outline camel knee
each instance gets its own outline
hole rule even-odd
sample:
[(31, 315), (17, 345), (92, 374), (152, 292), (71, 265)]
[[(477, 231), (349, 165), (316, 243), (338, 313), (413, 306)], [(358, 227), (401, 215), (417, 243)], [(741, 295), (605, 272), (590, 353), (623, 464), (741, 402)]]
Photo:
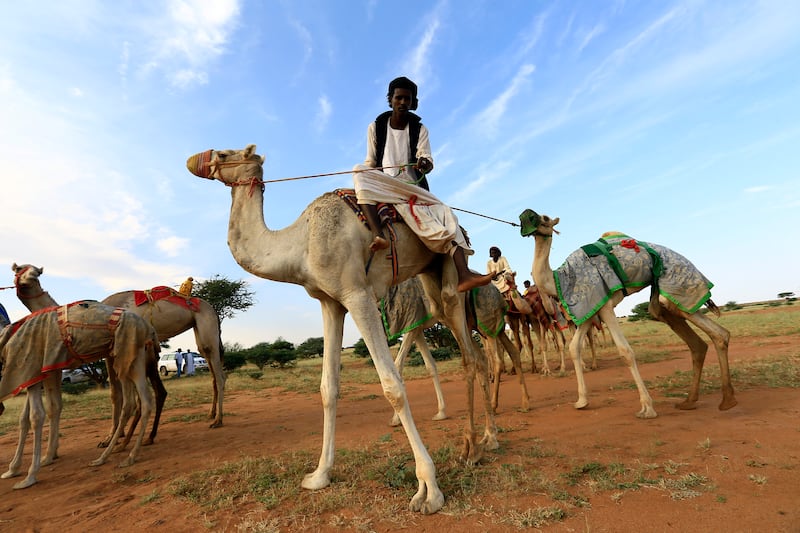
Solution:
[(395, 411), (398, 412), (404, 408), (406, 401), (406, 396), (405, 391), (400, 387), (391, 386), (383, 388), (384, 395), (389, 402), (392, 406)]

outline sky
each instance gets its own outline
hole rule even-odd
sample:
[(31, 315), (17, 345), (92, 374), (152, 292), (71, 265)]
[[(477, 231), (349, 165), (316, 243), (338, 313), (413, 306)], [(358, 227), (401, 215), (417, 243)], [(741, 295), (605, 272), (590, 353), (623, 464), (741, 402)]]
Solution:
[[(775, 299), (780, 291), (800, 293), (800, 148), (800, 3), (793, 1), (504, 1), (474, 0), (344, 1), (66, 0), (6, 3), (0, 23), (0, 157), (2, 161), (0, 231), (0, 287), (13, 286), (12, 262), (45, 267), (41, 283), (58, 303), (103, 298), (116, 291), (178, 285), (189, 275), (201, 282), (215, 275), (246, 280), (257, 304), (222, 323), (223, 341), (248, 346), (283, 338), (296, 344), (322, 335), (321, 308), (301, 287), (253, 277), (236, 264), (226, 244), (231, 192), (219, 182), (194, 178), (184, 166), (188, 156), (209, 149), (240, 149), (252, 143), (265, 158), (265, 180), (344, 171), (365, 159), (367, 125), (387, 108), (386, 91), (390, 79), (404, 75), (419, 84), (419, 113), (429, 130), (436, 168), (428, 178), (433, 192), (456, 211), (476, 250), (469, 266), (484, 272), (490, 246), (499, 246), (522, 281), (530, 278), (534, 242), (512, 225), (526, 208), (561, 219), (549, 259), (555, 269), (572, 251), (611, 230), (669, 247), (687, 257), (713, 282), (712, 296), (717, 304)], [(353, 185), (350, 174), (267, 184), (264, 219), (272, 230), (287, 226), (321, 193)], [(15, 321), (28, 313), (12, 290), (0, 290), (0, 301)], [(171, 348), (195, 349), (191, 331), (171, 340)], [(617, 306), (620, 317), (648, 297), (639, 293)], [(361, 336), (348, 317), (343, 342), (349, 346)]]

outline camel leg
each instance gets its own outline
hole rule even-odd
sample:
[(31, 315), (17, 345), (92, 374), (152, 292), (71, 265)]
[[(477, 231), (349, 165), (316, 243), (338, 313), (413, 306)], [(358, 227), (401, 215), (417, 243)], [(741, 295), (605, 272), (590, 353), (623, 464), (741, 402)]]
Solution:
[(37, 483), (36, 475), (40, 469), (41, 461), (42, 435), (45, 416), (45, 411), (42, 398), (43, 388), (40, 382), (28, 388), (26, 404), (30, 405), (30, 422), (33, 426), (34, 431), (33, 454), (28, 474), (25, 479), (13, 485), (13, 489), (23, 489), (31, 486)]
[(20, 413), (18, 424), (19, 425), (18, 438), (18, 442), (14, 456), (9, 465), (9, 469), (0, 476), (0, 478), (5, 479), (15, 477), (21, 474), (20, 466), (21, 467), (24, 450), (24, 446), (31, 426), (31, 415), (30, 388), (26, 393), (26, 400)]
[(198, 350), (208, 363), (213, 379), (213, 393), (211, 406), (209, 411), (208, 418), (213, 420), (209, 427), (216, 428), (223, 426), (223, 400), (226, 377), (222, 364), (223, 350), (219, 321), (216, 315), (208, 316), (202, 313), (194, 313), (195, 320), (194, 333)]
[[(146, 371), (144, 368), (139, 368), (134, 380), (137, 396), (141, 418), (141, 428), (137, 439), (129, 455), (119, 466), (124, 467), (133, 465), (137, 457), (145, 437), (146, 429), (153, 406), (153, 399), (147, 386)], [(132, 397), (129, 401), (135, 400)]]
[[(432, 420), (443, 420), (447, 418), (445, 411), (445, 404), (437, 369), (435, 361), (425, 340), (422, 329), (418, 328), (408, 332), (404, 336), (395, 359), (395, 365), (400, 375), (402, 376), (405, 360), (412, 347), (416, 344), (423, 358), (426, 368), (431, 376), (434, 386), (437, 399), (438, 411)], [(400, 425), (400, 420), (399, 415), (395, 412), (390, 423), (391, 426), (395, 427)]]
[(418, 332), (419, 339), (416, 344), (423, 358), (426, 368), (431, 376), (434, 386), (437, 399), (437, 405), (438, 409), (437, 413), (432, 420), (442, 420), (447, 419), (445, 408), (445, 403), (440, 381), (435, 360), (425, 339), (421, 329)]
[[(654, 418), (658, 415), (653, 407), (652, 399), (638, 370), (634, 353), (627, 340), (624, 336), (619, 326), (613, 310), (614, 303), (610, 299), (598, 312), (601, 319), (608, 326), (612, 339), (617, 347), (620, 355), (625, 361), (636, 384), (639, 394), (641, 408), (636, 416), (643, 419)], [(591, 321), (585, 321), (579, 328), (577, 337), (582, 337), (586, 335), (589, 327), (592, 327)], [(579, 371), (576, 366), (576, 373)], [(579, 359), (576, 364), (580, 363)]]
[(737, 404), (730, 378), (727, 352), (730, 335), (729, 331), (701, 313), (696, 313), (685, 317), (674, 314), (665, 309), (661, 314), (660, 319), (666, 323), (688, 346), (691, 353), (693, 369), (693, 378), (691, 387), (686, 400), (675, 406), (680, 409), (694, 409), (698, 400), (701, 375), (708, 346), (686, 322), (687, 319), (707, 334), (714, 344), (718, 355), (723, 396), (723, 400), (719, 407), (720, 411), (729, 409)]
[[(596, 371), (596, 353), (594, 339), (595, 334), (594, 331), (595, 328), (593, 324), (588, 333), (586, 337), (591, 351), (592, 357), (591, 369)], [(584, 362), (584, 371), (586, 368)]]
[(569, 345), (571, 358), (572, 360), (578, 387), (578, 401), (573, 405), (577, 409), (581, 409), (587, 407), (589, 403), (587, 393), (581, 358), (581, 348), (584, 336), (587, 329), (587, 323), (585, 322), (578, 327)]
[(516, 349), (506, 335), (502, 330), (495, 340), (495, 343), (499, 342), (503, 344), (509, 355), (517, 371), (519, 378), (522, 398), (521, 403), (521, 410), (526, 413), (529, 409), (529, 397), (524, 376), (522, 370), (520, 353)]
[(539, 349), (542, 361), (541, 373), (544, 375), (551, 375), (551, 370), (548, 363), (546, 343), (547, 341), (544, 331), (543, 327), (537, 323), (536, 326), (535, 333), (537, 337), (537, 341), (539, 345)]
[(151, 433), (144, 442), (144, 445), (150, 445), (154, 443), (158, 428), (163, 407), (168, 393), (160, 377), (156, 363), (152, 365), (148, 363), (147, 372), (147, 377), (153, 389), (155, 396), (155, 411)]
[[(381, 382), (384, 395), (398, 414), (414, 454), (418, 484), (418, 492), (411, 498), (410, 510), (430, 514), (436, 512), (443, 506), (444, 497), (437, 483), (435, 466), (422, 441), (412, 416), (402, 379), (393, 363), (381, 322), (378, 310), (369, 294), (365, 293), (356, 304), (348, 307), (356, 324), (363, 335)], [(322, 395), (328, 397), (325, 413), (325, 419), (336, 413), (330, 411), (329, 404), (335, 406), (334, 395), (339, 392), (331, 387)], [(336, 346), (341, 346), (342, 320), (335, 320), (338, 338)], [(326, 326), (326, 340), (330, 333), (330, 329)], [(338, 370), (335, 382), (338, 386)], [(329, 370), (330, 365), (324, 365)]]
[[(523, 340), (530, 355), (531, 359), (531, 370), (534, 375), (537, 371), (535, 360), (534, 349), (533, 342), (531, 336), (531, 328), (528, 320), (523, 318), (520, 322), (520, 327), (522, 328), (523, 336)], [(521, 358), (523, 350), (524, 349), (520, 348), (520, 358)]]
[(60, 417), (62, 410), (61, 383), (61, 376), (60, 372), (51, 372), (45, 380), (44, 385), (46, 390), (45, 395), (47, 399), (49, 426), (48, 445), (46, 454), (41, 464), (44, 466), (51, 465), (58, 456), (57, 452), (59, 440)]
[(500, 374), (499, 369), (502, 365), (503, 353), (503, 347), (498, 345), (495, 339), (485, 339), (484, 348), (487, 358), (489, 378), (491, 387), (490, 396), (490, 400), (493, 411), (496, 413), (499, 399)]
[[(122, 408), (121, 386), (115, 370), (114, 371), (113, 359), (107, 357), (105, 361), (109, 382), (110, 393), (112, 406), (112, 427), (107, 437), (98, 444), (98, 448), (103, 448), (113, 446), (117, 440), (112, 438), (119, 424), (120, 413)], [(123, 435), (121, 431), (120, 436)]]

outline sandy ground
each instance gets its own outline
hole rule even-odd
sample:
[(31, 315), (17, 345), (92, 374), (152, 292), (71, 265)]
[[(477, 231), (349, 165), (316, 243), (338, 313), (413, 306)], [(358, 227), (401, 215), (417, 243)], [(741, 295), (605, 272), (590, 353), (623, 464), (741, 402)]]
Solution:
[[(637, 420), (638, 400), (635, 390), (610, 388), (631, 380), (628, 371), (617, 358), (604, 358), (598, 370), (587, 374), (591, 405), (579, 412), (571, 407), (576, 397), (574, 376), (546, 377), (526, 374), (533, 407), (528, 413), (518, 412), (519, 390), (515, 378), (504, 376), (497, 419), (504, 462), (530, 449), (532, 441), (560, 453), (541, 459), (541, 468), (553, 477), (585, 463), (680, 463), (685, 470), (708, 477), (715, 488), (691, 499), (673, 499), (666, 491), (603, 491), (589, 496), (589, 506), (571, 508), (566, 519), (547, 525), (543, 530), (596, 532), (651, 531), (800, 532), (800, 395), (796, 389), (764, 388), (737, 390), (738, 405), (728, 412), (718, 412), (719, 392), (703, 395), (696, 411), (674, 410), (675, 399), (653, 393), (658, 419)], [(121, 456), (96, 469), (86, 465), (100, 453), (95, 444), (106, 434), (108, 424), (74, 419), (63, 423), (59, 460), (41, 470), (38, 484), (26, 490), (12, 491), (13, 480), (0, 481), (0, 531), (76, 532), (145, 530), (175, 533), (206, 530), (238, 531), (245, 516), (276, 517), (291, 511), (289, 502), (267, 511), (251, 503), (216, 512), (170, 494), (168, 486), (174, 479), (242, 455), (263, 456), (301, 448), (316, 457), (320, 450), (322, 417), (319, 394), (286, 393), (272, 389), (261, 393), (235, 392), (227, 394), (225, 426), (211, 431), (205, 421), (174, 419), (177, 414), (196, 415), (198, 408), (168, 409), (155, 446), (144, 448), (138, 463), (127, 469), (116, 468)], [(349, 389), (340, 402), (337, 423), (337, 448), (367, 446), (388, 433), (407, 448), (400, 429), (389, 429), (390, 409), (378, 386), (345, 386)], [(409, 399), (422, 436), (430, 448), (458, 439), (464, 424), (464, 384), (456, 376), (443, 383), (450, 419), (437, 423), (429, 419), (437, 411), (429, 379), (408, 382)], [(384, 531), (404, 528), (415, 531), (508, 531), (514, 529), (482, 514), (452, 513), (447, 506), (437, 515), (421, 516), (401, 508), (396, 523), (376, 522), (358, 528), (322, 517), (306, 529), (314, 530), (354, 529)], [(732, 365), (766, 355), (797, 354), (797, 337), (733, 340), (730, 353)], [(649, 379), (691, 369), (687, 352), (676, 345), (674, 359), (640, 366), (644, 378)], [(510, 498), (498, 493), (495, 500), (483, 503), (498, 512), (555, 504), (546, 494)], [(5, 465), (13, 453), (17, 435), (0, 436), (0, 460)], [(157, 491), (161, 497), (148, 504), (147, 497)], [(716, 366), (715, 356), (710, 352), (706, 365)], [(302, 529), (296, 525), (283, 531)]]

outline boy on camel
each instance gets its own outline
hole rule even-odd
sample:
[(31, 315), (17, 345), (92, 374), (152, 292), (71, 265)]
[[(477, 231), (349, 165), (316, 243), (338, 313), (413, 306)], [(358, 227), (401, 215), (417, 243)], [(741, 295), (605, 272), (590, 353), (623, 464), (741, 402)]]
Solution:
[(468, 269), (466, 255), (474, 253), (469, 247), (452, 210), (430, 192), (425, 175), (434, 169), (427, 128), (421, 123), (421, 118), (412, 112), (418, 105), (416, 84), (404, 76), (390, 81), (387, 97), (391, 110), (380, 115), (369, 125), (367, 135), (367, 154), (364, 164), (354, 167), (354, 185), (359, 205), (373, 234), (370, 250), (374, 252), (388, 248), (389, 243), (385, 236), (377, 211), (377, 203), (393, 204), (408, 226), (432, 252), (452, 255), (458, 272), (458, 290), (463, 292), (490, 283), (493, 274), (481, 275)]

